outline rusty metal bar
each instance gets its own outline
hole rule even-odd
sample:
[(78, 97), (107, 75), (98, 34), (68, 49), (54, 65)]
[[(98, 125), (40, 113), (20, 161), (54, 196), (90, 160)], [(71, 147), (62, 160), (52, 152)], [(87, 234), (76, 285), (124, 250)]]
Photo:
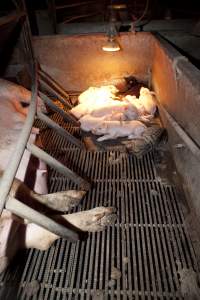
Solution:
[(50, 86), (49, 82), (48, 84), (46, 77), (45, 80), (43, 74), (40, 73), (40, 79), (39, 77), (40, 84), (43, 88), (47, 90), (48, 93), (49, 91), (49, 93), (54, 95), (57, 99), (59, 101), (66, 107), (69, 109), (73, 108), (72, 107), (72, 105), (56, 90), (54, 86), (53, 87), (51, 86), (52, 84), (53, 86), (52, 82)]
[(72, 122), (75, 126), (80, 126), (80, 124), (75, 118), (73, 115), (61, 109), (55, 104), (53, 102), (48, 96), (41, 92), (39, 92), (39, 95), (42, 100), (53, 110), (56, 112), (57, 112), (63, 117), (64, 121), (68, 122)]
[(62, 101), (64, 97), (65, 103), (65, 105), (69, 107), (69, 108), (73, 108), (72, 107), (71, 103), (69, 103), (70, 99), (70, 96), (58, 82), (54, 79), (47, 73), (44, 70), (40, 69), (38, 71), (40, 76), (47, 80), (52, 85), (55, 90), (57, 90), (58, 94), (59, 92), (62, 97), (61, 99)]
[(90, 183), (85, 180), (77, 174), (65, 166), (50, 155), (35, 145), (33, 144), (28, 143), (27, 145), (27, 149), (35, 156), (42, 160), (43, 161), (48, 165), (54, 168), (59, 172), (66, 176), (81, 187), (82, 189), (87, 190), (90, 188)]
[(85, 149), (85, 147), (83, 143), (78, 139), (72, 135), (66, 130), (60, 126), (59, 125), (44, 114), (38, 111), (37, 116), (41, 121), (45, 122), (48, 126), (49, 127), (55, 130), (60, 135), (67, 139), (68, 141), (76, 146), (81, 149)]
[(64, 226), (56, 222), (52, 219), (38, 212), (21, 202), (14, 198), (9, 196), (7, 201), (6, 204), (6, 209), (7, 209), (13, 213), (24, 219), (26, 219), (31, 222), (33, 222), (42, 227), (63, 238), (65, 238), (71, 241), (72, 242), (79, 240), (79, 234)]

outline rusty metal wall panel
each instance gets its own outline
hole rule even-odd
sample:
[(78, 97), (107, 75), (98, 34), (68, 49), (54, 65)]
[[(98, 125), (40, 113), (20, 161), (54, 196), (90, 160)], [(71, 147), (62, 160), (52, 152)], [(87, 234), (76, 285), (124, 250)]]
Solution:
[[(200, 165), (198, 160), (190, 151), (183, 142), (179, 135), (178, 135), (162, 113), (161, 112), (161, 117), (164, 125), (167, 129), (172, 152), (176, 167), (182, 182), (182, 186), (183, 188), (191, 211), (186, 213), (191, 214), (195, 214), (193, 218), (195, 218), (195, 215), (200, 216), (200, 203), (199, 199), (200, 187)], [(200, 229), (198, 226), (197, 230), (200, 237)], [(179, 145), (179, 147), (176, 146)]]
[(153, 54), (152, 41), (152, 36), (148, 33), (127, 33), (120, 35), (119, 40), (122, 50), (118, 52), (105, 52), (101, 49), (106, 40), (105, 35), (100, 34), (65, 36), (61, 35), (40, 37), (34, 38), (34, 47), (36, 55), (43, 69), (47, 71), (50, 75), (54, 77), (67, 89), (80, 91), (85, 89), (92, 85), (97, 85), (115, 78), (127, 75), (133, 74), (146, 81), (148, 74), (148, 69), (151, 63)]
[(165, 41), (161, 41), (161, 43), (157, 40), (155, 43), (155, 49), (152, 70), (152, 80), (156, 94), (159, 100), (182, 127), (195, 141), (200, 146), (200, 106), (200, 71), (188, 61), (177, 51), (173, 48)]
[[(200, 72), (189, 62), (181, 58), (178, 63), (175, 62), (181, 55), (165, 41), (155, 39), (155, 48), (152, 70), (152, 83), (158, 99), (159, 101), (167, 110), (197, 145), (200, 145), (200, 88), (199, 84), (200, 80)], [(192, 210), (200, 217), (200, 203), (199, 199), (200, 185), (200, 164), (198, 160), (187, 147), (179, 135), (175, 131), (166, 119), (164, 114), (160, 115), (168, 131), (169, 137), (169, 141), (177, 169), (183, 181), (183, 186), (189, 200), (189, 204)], [(175, 71), (176, 63), (178, 67), (177, 71)]]

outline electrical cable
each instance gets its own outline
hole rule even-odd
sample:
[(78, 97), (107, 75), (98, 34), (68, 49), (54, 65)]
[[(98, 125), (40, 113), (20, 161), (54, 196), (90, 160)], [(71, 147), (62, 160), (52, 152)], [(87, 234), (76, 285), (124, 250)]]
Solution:
[(132, 23), (132, 28), (134, 28), (140, 25), (136, 24), (141, 21), (147, 13), (149, 8), (149, 0), (146, 0), (146, 2), (144, 10), (142, 15), (136, 20)]
[(61, 22), (61, 24), (64, 24), (69, 23), (75, 20), (82, 18), (91, 17), (96, 15), (100, 15), (104, 13), (102, 11), (98, 11), (98, 12), (86, 14), (77, 16), (71, 17)]

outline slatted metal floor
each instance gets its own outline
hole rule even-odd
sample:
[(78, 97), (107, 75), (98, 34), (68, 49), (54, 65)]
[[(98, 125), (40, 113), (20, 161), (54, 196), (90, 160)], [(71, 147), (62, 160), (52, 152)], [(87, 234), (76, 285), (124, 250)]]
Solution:
[[(192, 269), (198, 273), (197, 261), (191, 241), (185, 225), (180, 202), (175, 187), (171, 185), (163, 185), (157, 176), (154, 160), (154, 154), (150, 153), (140, 160), (130, 155), (116, 151), (91, 152), (78, 150), (70, 145), (62, 138), (49, 131), (44, 133), (48, 151), (80, 174), (90, 178), (93, 183), (91, 189), (79, 206), (75, 208), (74, 212), (101, 206), (113, 206), (117, 208), (117, 222), (102, 232), (90, 233), (87, 240), (79, 242), (73, 244), (61, 239), (57, 240), (48, 251), (29, 250), (25, 255), (24, 263), (18, 264), (12, 268), (12, 274), (9, 269), (1, 278), (0, 284), (4, 291), (4, 295), (9, 295), (9, 290), (17, 290), (16, 299), (86, 299), (90, 300), (137, 299), (181, 299), (179, 272), (180, 268)], [(54, 170), (50, 170), (50, 192), (61, 191), (75, 186)], [(27, 294), (26, 285), (36, 280), (39, 284), (33, 297)], [(118, 275), (113, 279), (113, 270)]]

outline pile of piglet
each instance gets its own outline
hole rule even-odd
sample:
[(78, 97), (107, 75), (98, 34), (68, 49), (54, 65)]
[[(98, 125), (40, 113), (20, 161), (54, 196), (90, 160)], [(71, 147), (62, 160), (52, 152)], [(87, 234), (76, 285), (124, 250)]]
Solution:
[(153, 97), (154, 93), (147, 88), (141, 86), (139, 98), (131, 95), (120, 96), (119, 91), (114, 85), (107, 85), (99, 87), (91, 87), (79, 95), (78, 100), (79, 104), (71, 109), (71, 113), (80, 121), (81, 129), (87, 132), (91, 131), (94, 135), (102, 135), (96, 141), (102, 141), (110, 139), (114, 139), (120, 137), (127, 137), (130, 139), (139, 138), (146, 129), (146, 125), (154, 116), (157, 108)]

